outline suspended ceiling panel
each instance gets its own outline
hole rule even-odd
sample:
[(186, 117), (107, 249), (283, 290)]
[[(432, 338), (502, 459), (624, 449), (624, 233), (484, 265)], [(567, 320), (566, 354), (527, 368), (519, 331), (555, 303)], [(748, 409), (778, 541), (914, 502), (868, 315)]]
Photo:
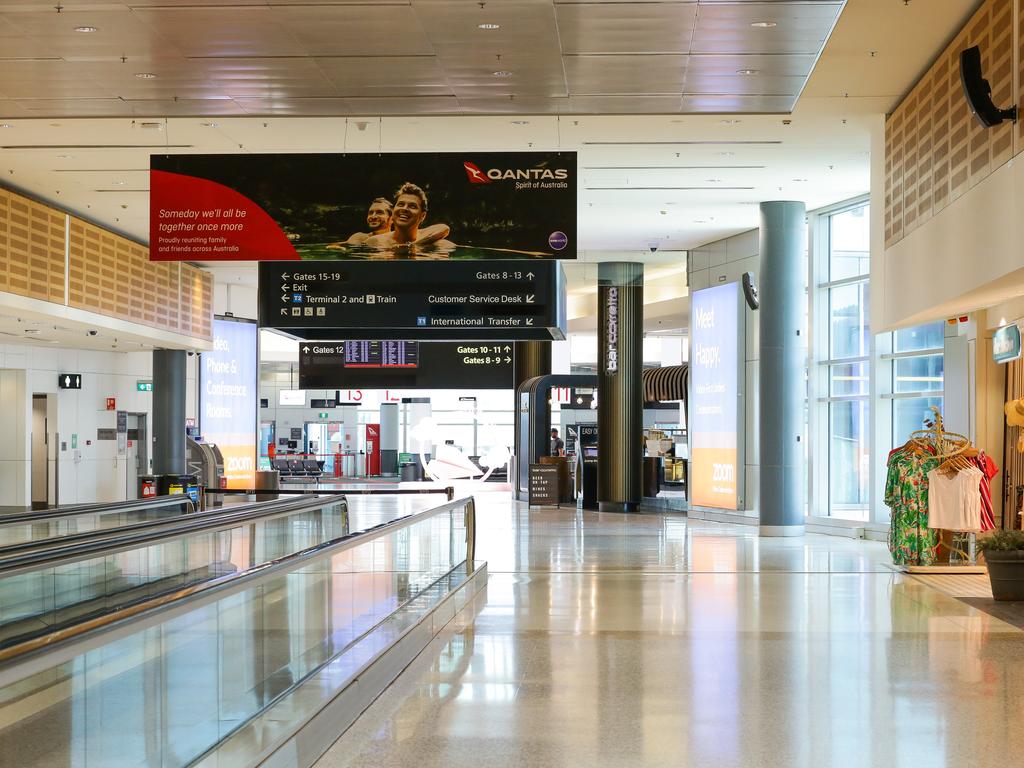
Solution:
[(650, 2), (609, 2), (594, 0), (406, 0), (234, 2), (230, 0), (138, 0), (128, 3), (55, 0), (51, 3), (0, 0), (0, 118), (33, 117), (190, 115), (194, 116), (404, 114), (515, 114), (791, 112), (846, 0), (665, 0)]

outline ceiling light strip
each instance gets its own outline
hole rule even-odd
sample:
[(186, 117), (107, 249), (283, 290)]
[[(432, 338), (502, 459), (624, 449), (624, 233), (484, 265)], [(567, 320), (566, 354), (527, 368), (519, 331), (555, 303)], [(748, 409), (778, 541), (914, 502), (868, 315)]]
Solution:
[(735, 191), (742, 190), (752, 190), (756, 187), (748, 186), (645, 186), (641, 187), (619, 186), (588, 186), (584, 188), (591, 191), (704, 191), (711, 190), (720, 191), (731, 190)]
[(679, 141), (586, 141), (582, 144), (589, 146), (672, 146), (677, 145), (700, 146), (736, 145), (751, 145), (755, 146), (776, 145), (782, 145), (782, 140), (681, 140)]

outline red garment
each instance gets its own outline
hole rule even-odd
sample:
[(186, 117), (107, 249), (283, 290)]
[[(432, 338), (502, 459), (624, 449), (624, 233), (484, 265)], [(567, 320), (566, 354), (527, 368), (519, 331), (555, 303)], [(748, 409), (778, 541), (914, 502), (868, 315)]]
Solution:
[(991, 493), (991, 480), (999, 471), (998, 467), (988, 454), (981, 452), (977, 456), (969, 458), (972, 464), (982, 471), (983, 475), (980, 481), (981, 507), (981, 526), (982, 533), (996, 529)]

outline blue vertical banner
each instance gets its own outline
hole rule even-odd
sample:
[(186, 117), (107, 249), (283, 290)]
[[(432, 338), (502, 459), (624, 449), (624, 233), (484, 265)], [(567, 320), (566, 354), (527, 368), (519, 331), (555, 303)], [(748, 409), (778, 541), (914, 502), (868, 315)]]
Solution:
[(740, 371), (745, 359), (741, 322), (739, 285), (729, 283), (693, 292), (691, 307), (691, 339), (689, 425), (691, 456), (690, 482), (692, 503), (699, 506), (736, 510), (740, 503), (740, 474), (743, 470), (740, 453), (740, 410), (743, 405)]
[(214, 347), (212, 351), (202, 353), (200, 368), (200, 431), (205, 441), (217, 444), (224, 458), (227, 488), (249, 489), (255, 486), (257, 434), (258, 361), (258, 325), (252, 321), (215, 317), (213, 325)]

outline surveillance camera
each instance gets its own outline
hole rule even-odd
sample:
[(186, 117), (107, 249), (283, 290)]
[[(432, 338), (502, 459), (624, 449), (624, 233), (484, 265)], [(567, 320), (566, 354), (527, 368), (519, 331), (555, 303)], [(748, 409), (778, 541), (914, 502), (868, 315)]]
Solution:
[(89, 330), (88, 333), (89, 336), (96, 336), (98, 335), (98, 331), (94, 330)]
[(649, 249), (651, 253), (655, 253), (658, 249), (658, 245), (653, 243), (649, 245)]
[(188, 351), (187, 354), (188, 357), (190, 357), (194, 356), (195, 353), (192, 351)]

